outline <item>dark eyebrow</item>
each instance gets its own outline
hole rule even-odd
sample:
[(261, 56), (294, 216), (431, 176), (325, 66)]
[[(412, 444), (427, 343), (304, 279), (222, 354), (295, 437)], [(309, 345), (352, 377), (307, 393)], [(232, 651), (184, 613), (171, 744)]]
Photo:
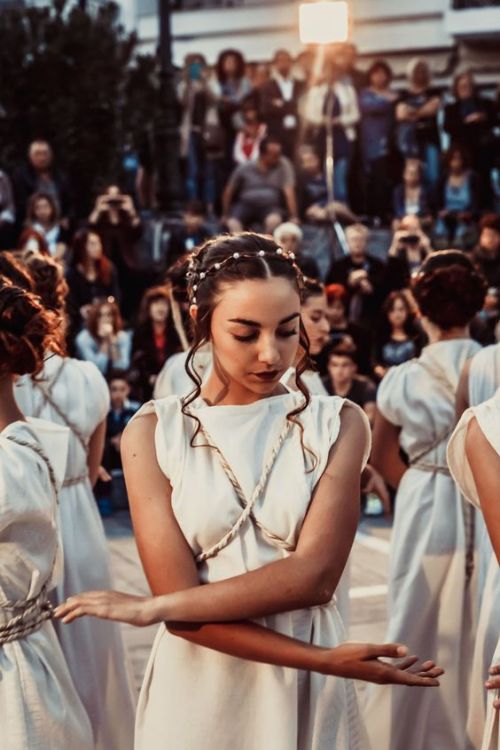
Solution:
[[(261, 328), (262, 326), (261, 324), (255, 321), (240, 318), (232, 319), (228, 321), (252, 327)], [(300, 316), (299, 312), (290, 315), (280, 321), (278, 325), (283, 325)]]

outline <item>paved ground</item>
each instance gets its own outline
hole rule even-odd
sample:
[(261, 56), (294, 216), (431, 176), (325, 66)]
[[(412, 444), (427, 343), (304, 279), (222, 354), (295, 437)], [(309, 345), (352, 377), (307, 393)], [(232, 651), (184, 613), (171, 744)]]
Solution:
[[(386, 619), (386, 584), (387, 576), (390, 526), (387, 521), (376, 519), (364, 519), (360, 526), (351, 558), (351, 623), (349, 637), (354, 640), (383, 641)], [(105, 525), (110, 549), (116, 588), (130, 593), (145, 594), (149, 591), (139, 560), (128, 514), (123, 511), (106, 520)], [(134, 628), (123, 624), (124, 639), (130, 656), (137, 689), (139, 689), (146, 663), (157, 626), (149, 628)]]

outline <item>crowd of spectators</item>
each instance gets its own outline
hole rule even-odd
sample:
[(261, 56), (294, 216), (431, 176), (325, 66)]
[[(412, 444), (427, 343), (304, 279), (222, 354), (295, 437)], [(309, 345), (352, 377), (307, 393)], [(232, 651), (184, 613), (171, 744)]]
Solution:
[[(272, 234), (283, 247), (295, 253), (305, 275), (325, 283), (330, 327), (328, 344), (315, 360), (328, 392), (352, 398), (372, 416), (377, 385), (389, 367), (417, 356), (425, 341), (410, 293), (411, 278), (430, 251), (452, 247), (467, 251), (486, 279), (489, 287), (484, 307), (472, 324), (472, 335), (483, 345), (500, 340), (500, 281), (499, 98), (496, 91), (479, 92), (469, 71), (458, 72), (449, 92), (434, 85), (428, 63), (416, 58), (408, 67), (406, 83), (393, 84), (391, 67), (382, 59), (361, 71), (353, 45), (343, 45), (326, 54), (320, 71), (309, 51), (294, 60), (286, 50), (277, 51), (270, 65), (248, 65), (236, 49), (222, 52), (213, 70), (199, 54), (189, 55), (178, 79), (180, 158), (185, 190), (182, 219), (169, 228), (165, 242), (163, 225), (150, 219), (152, 174), (141, 166), (131, 195), (116, 184), (105, 185), (88, 217), (74, 215), (73, 187), (64, 176), (48, 142), (38, 139), (27, 145), (27, 160), (12, 175), (0, 169), (0, 248), (24, 256), (36, 253), (53, 256), (63, 267), (68, 287), (68, 351), (94, 363), (109, 380), (113, 396), (106, 453), (109, 473), (119, 469), (119, 435), (139, 404), (152, 397), (157, 376), (168, 358), (186, 349), (189, 337), (182, 280), (176, 272), (165, 271), (207, 238), (221, 231), (257, 230)], [(333, 201), (325, 169), (328, 133), (333, 133), (334, 159)], [(333, 220), (344, 225), (346, 254), (334, 248)], [(381, 231), (387, 240), (383, 253), (370, 253), (371, 236)], [(101, 481), (97, 494), (105, 503), (107, 492)], [(147, 243), (155, 246), (144, 262), (143, 251)]]

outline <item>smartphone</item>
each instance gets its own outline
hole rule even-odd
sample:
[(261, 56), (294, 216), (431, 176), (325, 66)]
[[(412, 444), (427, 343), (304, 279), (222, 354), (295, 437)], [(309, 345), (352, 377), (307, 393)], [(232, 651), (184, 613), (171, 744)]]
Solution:
[(202, 71), (202, 64), (199, 62), (192, 62), (188, 68), (188, 73), (190, 81), (198, 81), (201, 79)]

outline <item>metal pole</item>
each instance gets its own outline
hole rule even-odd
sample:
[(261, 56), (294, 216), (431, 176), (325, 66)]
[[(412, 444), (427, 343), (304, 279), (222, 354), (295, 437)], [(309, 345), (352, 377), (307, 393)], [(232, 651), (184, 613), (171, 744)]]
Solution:
[(171, 31), (170, 0), (158, 0), (159, 30), (159, 44), (158, 48), (159, 64), (159, 113), (157, 125), (156, 144), (156, 158), (158, 177), (158, 203), (160, 211), (167, 213), (178, 211), (182, 204), (182, 185), (179, 160), (179, 138), (177, 112), (177, 103), (175, 85), (175, 73), (172, 60), (172, 40)]
[(334, 206), (335, 193), (334, 190), (334, 143), (333, 120), (333, 113), (334, 95), (333, 86), (329, 85), (327, 92), (326, 122), (325, 133), (326, 140), (325, 157), (325, 172), (327, 187), (328, 211), (339, 246), (344, 255), (349, 255), (349, 250), (344, 230), (341, 224), (337, 219)]

